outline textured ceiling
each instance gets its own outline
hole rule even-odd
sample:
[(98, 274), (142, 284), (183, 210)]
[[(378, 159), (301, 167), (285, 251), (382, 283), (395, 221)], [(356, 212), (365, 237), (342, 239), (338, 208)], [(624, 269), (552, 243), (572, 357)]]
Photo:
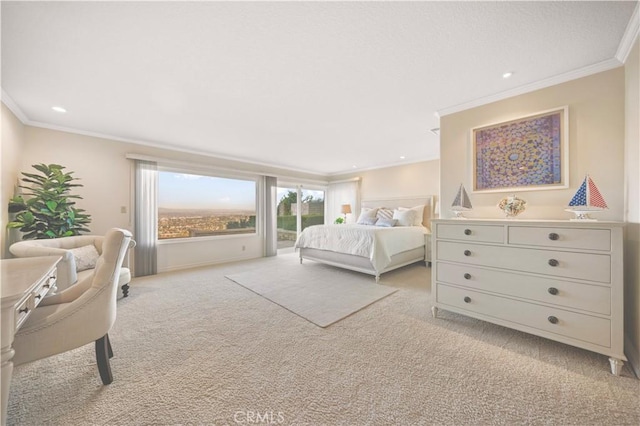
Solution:
[[(2, 90), (8, 101), (30, 124), (73, 130), (154, 145), (328, 175), (439, 157), (439, 140), (429, 129), (440, 126), (435, 113), (584, 69), (608, 69), (620, 64), (615, 57), (637, 2), (195, 2), (2, 2)], [(69, 111), (62, 115), (51, 110), (52, 105), (61, 105)], [(509, 80), (501, 77), (505, 71), (515, 72)]]

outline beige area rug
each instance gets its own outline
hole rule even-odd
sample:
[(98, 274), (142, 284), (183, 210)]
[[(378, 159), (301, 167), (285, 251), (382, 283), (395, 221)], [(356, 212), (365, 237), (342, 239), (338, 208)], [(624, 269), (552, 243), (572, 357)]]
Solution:
[(102, 387), (92, 345), (15, 368), (9, 398), (8, 421), (9, 425), (124, 425), (239, 425), (276, 424), (284, 426), (501, 425), (640, 425), (640, 382), (625, 365), (621, 378), (609, 374), (608, 357), (444, 311), (435, 319), (430, 315), (430, 269), (418, 264), (382, 275), (382, 283), (399, 291), (324, 329), (224, 278), (258, 266), (264, 267), (266, 259), (253, 261), (173, 272), (133, 280), (129, 297), (118, 301), (117, 320), (110, 334), (114, 355), (111, 361), (114, 383)]
[(246, 271), (225, 276), (227, 278), (299, 316), (321, 327), (326, 327), (349, 316), (397, 291), (397, 288), (377, 284), (373, 276), (334, 267), (311, 261), (300, 264), (297, 254), (278, 255), (275, 259), (267, 259)]

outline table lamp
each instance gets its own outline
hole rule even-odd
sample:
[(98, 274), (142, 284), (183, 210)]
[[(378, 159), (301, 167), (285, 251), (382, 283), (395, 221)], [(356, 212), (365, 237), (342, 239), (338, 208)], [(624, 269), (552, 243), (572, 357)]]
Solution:
[(341, 205), (341, 213), (344, 214), (344, 221), (346, 224), (347, 220), (347, 214), (351, 214), (352, 213), (351, 206), (350, 204), (345, 204)]

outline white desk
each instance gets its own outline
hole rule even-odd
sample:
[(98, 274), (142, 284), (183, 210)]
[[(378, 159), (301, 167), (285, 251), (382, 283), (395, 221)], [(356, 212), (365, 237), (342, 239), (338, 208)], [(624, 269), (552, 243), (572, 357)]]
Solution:
[(1, 274), (1, 400), (1, 424), (6, 425), (9, 389), (13, 368), (12, 359), (14, 355), (12, 345), (15, 334), (30, 314), (54, 285), (56, 280), (56, 266), (62, 257), (54, 256), (10, 259), (3, 259), (0, 264)]

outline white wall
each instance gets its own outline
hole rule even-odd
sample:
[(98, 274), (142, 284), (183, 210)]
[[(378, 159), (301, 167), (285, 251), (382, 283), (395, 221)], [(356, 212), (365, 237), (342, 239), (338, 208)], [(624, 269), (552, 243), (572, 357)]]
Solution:
[[(516, 194), (527, 201), (527, 210), (518, 217), (524, 219), (569, 219), (573, 215), (564, 210), (587, 173), (593, 178), (610, 209), (597, 214), (598, 219), (622, 221), (624, 217), (624, 144), (625, 110), (624, 66), (615, 69), (442, 117), (440, 121), (441, 135), (441, 193), (443, 206), (451, 205), (460, 184), (464, 183), (473, 204), (473, 210), (464, 216), (487, 218), (503, 218), (503, 214), (497, 207), (498, 202), (512, 192), (486, 193), (471, 193), (471, 159), (470, 130), (484, 125), (506, 121), (567, 105), (569, 109), (569, 189), (522, 191)], [(441, 213), (443, 217), (452, 217), (451, 211), (443, 207)]]
[[(326, 177), (193, 154), (66, 132), (24, 125), (3, 105), (7, 113), (2, 122), (8, 120), (14, 130), (5, 139), (5, 129), (10, 126), (3, 126), (3, 168), (2, 172), (3, 188), (6, 182), (15, 182), (21, 171), (32, 171), (31, 165), (38, 163), (57, 163), (66, 167), (66, 171), (72, 171), (84, 186), (75, 191), (84, 198), (78, 201), (78, 207), (84, 208), (93, 218), (89, 227), (94, 234), (102, 234), (112, 227), (120, 227), (133, 230), (133, 161), (124, 158), (129, 153), (167, 159), (168, 161), (199, 165), (204, 167), (229, 169), (258, 175), (267, 174), (291, 181), (327, 181)], [(181, 242), (160, 242), (158, 252), (158, 267), (160, 272), (177, 269), (261, 257), (263, 252), (263, 241), (260, 235), (220, 238), (203, 238), (197, 241)], [(394, 198), (438, 194), (439, 160), (433, 160), (339, 176), (334, 176), (331, 180), (340, 180), (358, 175), (362, 177), (362, 198)], [(13, 154), (4, 156), (5, 140), (10, 141)], [(5, 167), (4, 159), (11, 159), (12, 167)]]
[(0, 212), (0, 257), (4, 258), (8, 257), (8, 246), (12, 235), (18, 233), (15, 230), (10, 232), (5, 228), (9, 220), (7, 207), (9, 199), (14, 195), (16, 187), (20, 174), (20, 161), (25, 143), (25, 127), (3, 103), (1, 109), (1, 133), (0, 154), (2, 179), (2, 183), (0, 193), (0, 198), (2, 205)]
[[(290, 176), (294, 179), (322, 179), (316, 175), (292, 172), (271, 167), (267, 167), (141, 145), (24, 125), (23, 148), (17, 168), (21, 171), (30, 171), (32, 163), (57, 163), (66, 167), (66, 171), (72, 171), (84, 186), (76, 191), (84, 198), (76, 204), (92, 216), (91, 231), (96, 234), (103, 234), (112, 227), (120, 227), (133, 230), (133, 161), (125, 158), (128, 152), (196, 165), (211, 169), (222, 168), (255, 174), (266, 174), (278, 176)], [(197, 241), (160, 243), (158, 249), (158, 268), (160, 272), (197, 266), (260, 257), (263, 253), (263, 241), (261, 235), (203, 238)], [(2, 169), (3, 186), (6, 179), (15, 181), (14, 175)]]
[(361, 199), (367, 199), (416, 197), (426, 195), (438, 195), (440, 183), (439, 177), (440, 169), (438, 160), (432, 160), (403, 165), (340, 175), (332, 176), (330, 181), (338, 181), (358, 176), (362, 178), (361, 185)]

